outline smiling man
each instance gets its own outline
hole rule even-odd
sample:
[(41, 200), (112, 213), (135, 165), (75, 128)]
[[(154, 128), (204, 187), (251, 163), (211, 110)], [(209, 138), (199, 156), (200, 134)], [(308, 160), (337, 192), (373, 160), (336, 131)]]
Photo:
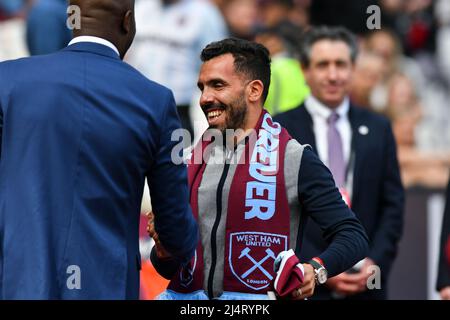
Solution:
[[(298, 253), (301, 249), (304, 226), (309, 216), (321, 226), (330, 245), (313, 259), (303, 262), (304, 277), (303, 282), (291, 291), (288, 297), (295, 299), (303, 299), (313, 294), (316, 282), (323, 282), (327, 270), (329, 275), (335, 275), (343, 271), (365, 256), (367, 248), (367, 238), (359, 222), (345, 204), (334, 184), (331, 174), (309, 148), (299, 144), (278, 124), (273, 122), (271, 117), (263, 108), (270, 83), (270, 60), (268, 50), (259, 44), (237, 39), (226, 39), (208, 45), (201, 53), (202, 64), (197, 85), (201, 91), (200, 105), (212, 130), (207, 131), (202, 142), (195, 148), (188, 168), (191, 206), (200, 226), (201, 239), (190, 265), (181, 269), (169, 259), (156, 261), (157, 270), (172, 280), (167, 291), (161, 295), (160, 299), (265, 299), (275, 277), (274, 262), (280, 252), (293, 249)], [(235, 134), (226, 147), (217, 142), (227, 138), (229, 129)], [(151, 257), (158, 256), (159, 247), (155, 247)], [(200, 162), (194, 162), (198, 153), (202, 155)], [(211, 135), (217, 139), (211, 141)]]

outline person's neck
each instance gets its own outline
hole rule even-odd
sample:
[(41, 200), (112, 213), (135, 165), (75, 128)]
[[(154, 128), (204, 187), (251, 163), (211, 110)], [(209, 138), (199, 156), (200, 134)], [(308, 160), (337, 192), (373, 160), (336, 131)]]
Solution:
[(73, 38), (79, 37), (82, 36), (86, 36), (97, 37), (108, 41), (114, 45), (117, 48), (121, 55), (123, 54), (120, 51), (120, 47), (116, 38), (110, 34), (106, 32), (102, 32), (98, 30), (74, 30), (73, 33)]
[(344, 97), (341, 101), (333, 103), (328, 102), (321, 99), (314, 95), (311, 96), (318, 102), (315, 103), (318, 103), (323, 106), (333, 111), (337, 110), (344, 102), (347, 98), (348, 97)]

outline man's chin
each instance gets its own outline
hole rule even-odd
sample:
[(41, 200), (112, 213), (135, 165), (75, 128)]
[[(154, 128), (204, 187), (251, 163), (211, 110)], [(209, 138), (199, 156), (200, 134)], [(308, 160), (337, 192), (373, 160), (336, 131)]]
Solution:
[(216, 130), (222, 132), (222, 133), (225, 132), (226, 128), (224, 125), (216, 124), (210, 124), (208, 128), (208, 130)]
[(334, 97), (332, 98), (324, 99), (323, 103), (324, 102), (328, 107), (336, 108), (337, 107), (344, 101), (345, 97)]

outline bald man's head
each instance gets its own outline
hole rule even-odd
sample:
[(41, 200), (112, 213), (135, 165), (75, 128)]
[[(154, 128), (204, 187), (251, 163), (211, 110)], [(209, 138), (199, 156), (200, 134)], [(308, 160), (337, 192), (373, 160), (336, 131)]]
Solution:
[(79, 6), (81, 10), (81, 29), (73, 31), (74, 37), (84, 35), (95, 36), (103, 38), (112, 42), (118, 49), (122, 59), (132, 44), (136, 31), (134, 12), (134, 6), (135, 0), (70, 0), (71, 5)]

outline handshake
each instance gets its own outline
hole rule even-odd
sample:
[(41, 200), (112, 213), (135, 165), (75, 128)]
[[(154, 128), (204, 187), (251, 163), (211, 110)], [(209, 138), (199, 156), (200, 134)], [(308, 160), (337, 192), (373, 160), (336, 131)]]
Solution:
[(148, 212), (146, 215), (148, 219), (147, 226), (147, 231), (150, 237), (154, 240), (155, 244), (155, 248), (157, 256), (160, 259), (166, 259), (171, 258), (171, 256), (164, 248), (159, 239), (159, 236), (155, 229), (154, 216), (153, 212)]

